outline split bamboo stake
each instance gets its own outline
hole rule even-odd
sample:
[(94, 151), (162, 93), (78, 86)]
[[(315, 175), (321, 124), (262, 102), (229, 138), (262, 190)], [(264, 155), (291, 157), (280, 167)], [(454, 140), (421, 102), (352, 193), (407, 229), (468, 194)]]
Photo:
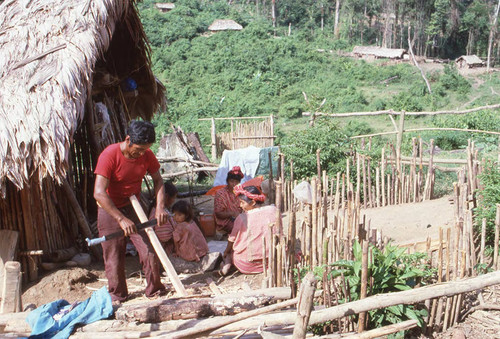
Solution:
[[(367, 240), (363, 240), (362, 251), (362, 260), (361, 281), (360, 300), (364, 299), (367, 295), (368, 275), (368, 255), (369, 243)], [(365, 326), (368, 320), (366, 312), (362, 312), (359, 314), (358, 327), (358, 333), (364, 332)]]
[[(167, 256), (152, 227), (145, 228), (146, 233), (150, 240), (152, 245), (171, 281), (177, 293), (181, 296), (186, 296), (187, 293), (182, 283), (177, 275), (175, 270)], [(136, 213), (141, 223), (148, 221), (148, 219), (137, 198), (134, 194), (129, 198)]]
[(301, 285), (298, 298), (297, 307), (297, 317), (294, 328), (293, 333), (293, 339), (298, 338), (297, 339), (306, 337), (307, 329), (311, 312), (313, 305), (314, 294), (316, 287), (316, 280), (314, 274), (311, 272), (309, 272), (304, 279)]
[(497, 204), (496, 207), (495, 229), (494, 244), (494, 258), (493, 267), (497, 269), (498, 270), (500, 269), (498, 261), (499, 242), (500, 230), (500, 204)]
[(381, 178), (381, 186), (382, 192), (381, 190), (382, 200), (382, 206), (386, 206), (386, 202), (385, 183), (385, 148), (382, 148), (381, 161), (381, 168), (380, 172)]

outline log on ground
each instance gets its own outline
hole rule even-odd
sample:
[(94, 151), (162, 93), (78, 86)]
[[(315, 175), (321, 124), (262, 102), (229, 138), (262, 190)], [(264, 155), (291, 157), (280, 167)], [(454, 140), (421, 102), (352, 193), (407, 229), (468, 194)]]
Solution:
[(183, 299), (175, 298), (130, 305), (124, 305), (117, 310), (115, 315), (117, 320), (137, 321), (139, 322), (152, 323), (178, 319), (206, 318), (206, 317), (231, 315), (255, 309), (267, 305), (273, 300), (272, 296), (255, 296), (241, 296), (230, 298), (226, 297), (214, 298), (203, 298)]

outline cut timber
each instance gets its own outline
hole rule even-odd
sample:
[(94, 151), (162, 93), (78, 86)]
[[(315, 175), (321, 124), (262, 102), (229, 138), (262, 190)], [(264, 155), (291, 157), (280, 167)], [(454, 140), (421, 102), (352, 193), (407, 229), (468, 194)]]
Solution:
[(314, 294), (317, 282), (313, 273), (309, 272), (306, 276), (302, 282), (298, 298), (299, 300), (297, 306), (297, 317), (294, 328), (293, 333), (293, 338), (305, 338), (307, 332), (307, 328), (311, 312), (313, 305)]
[[(152, 227), (148, 227), (144, 229), (149, 238), (154, 249), (170, 279), (177, 293), (181, 296), (186, 296), (187, 293), (182, 283), (177, 275), (175, 270), (167, 256)], [(134, 195), (129, 198), (136, 213), (141, 223), (148, 221), (148, 219), (138, 200)]]
[(231, 315), (255, 309), (267, 305), (272, 301), (273, 297), (269, 296), (258, 296), (256, 295), (243, 297), (239, 296), (228, 298), (223, 296), (212, 298), (195, 298), (181, 299), (175, 298), (130, 305), (123, 305), (117, 310), (115, 315), (117, 320), (123, 320), (150, 323), (181, 319), (190, 319), (217, 316)]
[[(366, 339), (379, 338), (384, 336), (413, 328), (417, 326), (417, 320), (408, 320), (400, 323), (394, 324), (387, 326), (367, 331), (353, 335), (344, 337), (347, 339)], [(326, 339), (329, 338), (335, 338), (328, 336), (321, 337)]]
[[(364, 299), (312, 312), (309, 321), (309, 325), (317, 324), (347, 316), (357, 314), (363, 312), (401, 304), (412, 304), (435, 298), (446, 296), (451, 296), (481, 289), (488, 286), (500, 284), (500, 271), (490, 273), (469, 279), (431, 285), (406, 291), (374, 295)], [(287, 313), (274, 314), (265, 318), (265, 326), (284, 325), (282, 326), (295, 324), (296, 316), (296, 312), (285, 312)], [(236, 323), (237, 321), (249, 318), (251, 316), (243, 317), (246, 313), (250, 313), (255, 311), (249, 311), (232, 317), (242, 317), (242, 319), (236, 319), (230, 322), (233, 329), (241, 324)], [(244, 325), (248, 326), (249, 322)], [(216, 328), (223, 326), (217, 326)]]
[(14, 261), (7, 261), (4, 266), (4, 270), (3, 283), (4, 289), (2, 293), (2, 298), (0, 306), (0, 313), (20, 312), (22, 310), (21, 295), (21, 263)]
[(6, 262), (15, 260), (15, 254), (17, 249), (19, 234), (17, 231), (7, 230), (0, 230), (0, 296), (3, 292), (4, 274), (4, 266)]

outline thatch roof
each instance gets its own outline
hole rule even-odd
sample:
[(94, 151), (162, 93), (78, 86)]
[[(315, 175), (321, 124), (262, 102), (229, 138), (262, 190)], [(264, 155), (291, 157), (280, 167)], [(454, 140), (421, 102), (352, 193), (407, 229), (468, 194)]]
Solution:
[(216, 19), (208, 28), (208, 30), (213, 31), (235, 30), (242, 30), (243, 27), (239, 24), (234, 21), (235, 20), (225, 19), (226, 20), (220, 19)]
[(406, 51), (405, 49), (394, 49), (375, 46), (355, 46), (353, 50), (353, 54), (360, 56), (370, 55), (379, 58), (385, 58), (398, 59), (402, 58)]
[(164, 100), (163, 88), (159, 86), (150, 69), (147, 43), (141, 23), (132, 0), (95, 0), (81, 1), (7, 0), (0, 3), (0, 119), (0, 192), (5, 195), (5, 181), (9, 180), (20, 189), (24, 187), (33, 173), (38, 173), (40, 179), (50, 176), (59, 182), (66, 176), (68, 168), (68, 155), (74, 132), (84, 120), (86, 104), (90, 102), (93, 80), (97, 72), (96, 65), (107, 67), (116, 87), (124, 78), (132, 76), (139, 86), (138, 94), (128, 108), (131, 117), (140, 116), (149, 120), (153, 113)]
[(467, 65), (481, 65), (485, 64), (483, 62), (478, 56), (474, 55), (463, 55), (465, 56), (460, 56), (460, 57), (456, 59), (456, 62), (464, 61)]

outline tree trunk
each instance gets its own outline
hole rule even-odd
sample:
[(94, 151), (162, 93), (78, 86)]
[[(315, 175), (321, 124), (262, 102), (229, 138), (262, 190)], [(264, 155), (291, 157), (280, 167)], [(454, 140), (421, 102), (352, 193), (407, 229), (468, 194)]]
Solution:
[(307, 332), (307, 328), (311, 312), (313, 305), (314, 294), (317, 282), (313, 273), (309, 272), (304, 279), (301, 286), (299, 293), (297, 308), (297, 317), (294, 328), (293, 333), (293, 338), (298, 339), (305, 338)]
[(122, 305), (116, 312), (116, 320), (122, 320), (149, 323), (154, 323), (171, 320), (201, 318), (214, 316), (229, 315), (235, 314), (251, 310), (267, 305), (273, 300), (273, 296), (261, 296), (256, 295), (243, 297), (237, 296), (228, 298), (223, 296), (214, 298), (207, 297), (203, 298), (182, 299), (174, 298), (129, 305)]
[(490, 68), (490, 61), (492, 48), (494, 37), (495, 39), (497, 21), (500, 8), (500, 0), (499, 0), (498, 4), (497, 4), (492, 24), (490, 30), (488, 46), (487, 67), (487, 72), (489, 72)]
[(334, 35), (337, 40), (339, 37), (339, 21), (340, 3), (341, 2), (340, 0), (336, 0), (335, 12), (334, 31)]
[(276, 19), (275, 4), (275, 0), (272, 0), (271, 7), (271, 11), (272, 23), (273, 27), (276, 27)]

